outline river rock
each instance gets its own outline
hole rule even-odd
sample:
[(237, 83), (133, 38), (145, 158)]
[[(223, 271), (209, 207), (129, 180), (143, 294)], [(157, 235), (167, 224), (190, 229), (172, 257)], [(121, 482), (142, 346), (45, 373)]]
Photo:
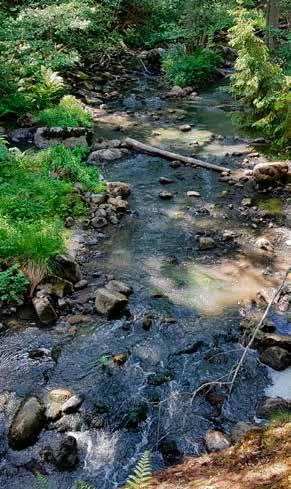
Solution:
[(171, 192), (165, 191), (163, 191), (159, 193), (159, 195), (160, 199), (165, 200), (171, 200), (173, 198), (173, 194)]
[(47, 295), (52, 295), (59, 298), (63, 298), (65, 295), (69, 295), (73, 292), (73, 288), (72, 283), (66, 280), (54, 275), (50, 275), (42, 282), (38, 285), (37, 289), (39, 292), (38, 296)]
[(108, 185), (108, 191), (112, 197), (120, 197), (124, 198), (129, 196), (131, 192), (131, 188), (130, 187), (127, 183), (121, 182), (109, 182)]
[(257, 404), (256, 414), (258, 418), (268, 419), (269, 418), (275, 414), (278, 413), (287, 411), (291, 413), (291, 400), (286, 400), (282, 398), (278, 397), (274, 398), (266, 398), (260, 401), (258, 405)]
[(78, 264), (73, 257), (68, 254), (63, 254), (61, 255), (57, 255), (54, 260), (54, 267), (57, 275), (74, 284), (80, 281), (82, 277), (81, 274), (80, 268)]
[(133, 292), (133, 291), (132, 287), (120, 281), (114, 280), (110, 280), (105, 286), (108, 290), (116, 292), (123, 294), (127, 296), (131, 295)]
[(284, 370), (290, 366), (291, 366), (291, 353), (277, 346), (266, 348), (260, 356), (260, 361), (265, 364), (269, 366), (275, 370), (280, 371)]
[(177, 98), (182, 97), (184, 96), (184, 92), (182, 88), (179, 86), (173, 86), (171, 90), (165, 94), (165, 97), (168, 98)]
[(74, 289), (77, 290), (81, 290), (87, 287), (88, 285), (88, 281), (85, 279), (83, 279), (81, 280), (74, 285)]
[(242, 421), (240, 421), (232, 428), (230, 436), (231, 438), (232, 443), (236, 443), (240, 441), (247, 433), (256, 428), (256, 426), (250, 423)]
[(165, 185), (169, 184), (174, 183), (174, 180), (166, 177), (160, 177), (159, 182), (160, 184)]
[(228, 448), (229, 448), (230, 444), (229, 438), (223, 433), (219, 431), (215, 430), (208, 430), (205, 437), (206, 449), (207, 447), (208, 452), (215, 452), (224, 450)]
[(15, 450), (21, 450), (33, 444), (42, 430), (45, 422), (44, 411), (44, 406), (36, 396), (31, 396), (24, 401), (19, 408), (14, 417), (11, 424), (8, 436), (9, 446)]
[(260, 163), (255, 166), (253, 170), (253, 175), (254, 179), (258, 182), (266, 182), (280, 179), (288, 175), (288, 163), (284, 161), (280, 162), (276, 162)]
[(73, 148), (77, 146), (88, 146), (88, 138), (90, 131), (86, 128), (81, 127), (75, 128), (48, 127), (41, 127), (36, 130), (34, 137), (34, 143), (37, 148), (42, 149), (48, 148), (53, 146), (57, 144), (61, 144), (69, 148)]
[(207, 237), (203, 236), (198, 238), (200, 239), (198, 240), (199, 244), (199, 249), (202, 250), (207, 250), (212, 249), (216, 247), (216, 244), (214, 240), (210, 237)]
[(63, 416), (58, 420), (55, 422), (54, 427), (58, 432), (75, 431), (81, 431), (85, 424), (80, 414), (78, 413), (74, 413), (76, 414), (67, 414)]
[(94, 217), (90, 222), (92, 226), (96, 229), (100, 229), (108, 225), (108, 222), (106, 218), (104, 217), (98, 216), (100, 217)]
[(182, 132), (187, 132), (191, 131), (192, 128), (191, 125), (187, 124), (183, 124), (185, 125), (181, 125), (177, 128)]
[(71, 397), (62, 405), (61, 410), (62, 412), (66, 414), (71, 413), (75, 411), (79, 408), (83, 401), (83, 397), (78, 395), (75, 395)]
[(276, 346), (286, 350), (291, 353), (291, 337), (290, 335), (286, 335), (275, 333), (268, 333), (258, 337), (256, 340), (256, 345), (258, 345), (261, 347), (267, 348)]
[(255, 243), (256, 247), (257, 247), (268, 252), (273, 253), (274, 251), (274, 247), (270, 241), (266, 238), (265, 237), (261, 237), (257, 239)]
[(57, 388), (59, 389), (54, 389), (49, 392), (48, 396), (48, 400), (47, 404), (46, 413), (45, 413), (47, 418), (52, 420), (58, 418), (62, 412), (63, 404), (64, 406), (65, 402), (72, 398), (73, 394), (72, 391), (66, 388)]
[(67, 436), (61, 443), (58, 449), (54, 450), (53, 454), (55, 463), (59, 470), (64, 471), (68, 470), (72, 470), (78, 463), (78, 451), (77, 442), (75, 438), (71, 436)]
[(115, 148), (110, 148), (106, 149), (103, 149), (97, 150), (91, 153), (88, 158), (87, 161), (88, 164), (95, 164), (100, 160), (106, 161), (110, 161), (119, 159), (123, 156), (123, 152), (119, 149)]
[(34, 297), (32, 301), (33, 303), (34, 308), (39, 319), (43, 324), (47, 325), (51, 323), (57, 319), (57, 315), (55, 310), (48, 297), (44, 296), (42, 297)]
[(199, 197), (201, 196), (199, 192), (195, 191), (188, 191), (187, 193), (187, 197)]
[(128, 300), (126, 296), (118, 292), (111, 290), (106, 289), (108, 288), (101, 288), (96, 291), (95, 302), (95, 307), (98, 313), (110, 317), (114, 316), (119, 313), (124, 309), (128, 302)]
[(31, 143), (33, 142), (34, 134), (34, 129), (30, 128), (31, 127), (28, 127), (24, 128), (19, 128), (12, 130), (9, 134), (9, 139), (14, 143), (19, 143), (24, 142)]
[(128, 202), (120, 197), (115, 197), (117, 198), (111, 197), (108, 200), (108, 204), (114, 206), (117, 212), (125, 212), (128, 206)]

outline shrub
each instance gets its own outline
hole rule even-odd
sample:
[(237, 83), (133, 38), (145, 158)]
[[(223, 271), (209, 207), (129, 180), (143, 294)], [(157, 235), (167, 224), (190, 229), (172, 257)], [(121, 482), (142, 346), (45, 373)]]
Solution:
[(236, 71), (231, 77), (230, 92), (236, 97), (244, 110), (237, 117), (244, 128), (253, 130), (274, 142), (272, 146), (278, 150), (284, 148), (291, 135), (290, 122), (291, 118), (290, 103), (291, 97), (290, 84), (284, 74), (282, 68), (271, 60), (269, 51), (265, 43), (255, 35), (254, 21), (247, 16), (247, 11), (241, 6), (243, 2), (239, 1), (239, 7), (236, 13), (236, 25), (230, 29), (230, 45), (237, 50), (238, 55), (235, 65)]
[(216, 76), (216, 69), (221, 64), (222, 60), (221, 56), (214, 51), (207, 49), (199, 49), (193, 54), (186, 54), (180, 51), (169, 52), (165, 57), (162, 64), (163, 70), (167, 78), (172, 84), (184, 87), (188, 85), (192, 85), (199, 86), (204, 85)]
[(92, 121), (90, 114), (85, 110), (80, 102), (73, 96), (68, 95), (64, 96), (56, 107), (46, 109), (39, 113), (36, 118), (37, 123), (44, 126), (53, 127), (55, 126), (60, 127), (66, 127), (89, 126), (91, 125)]
[(15, 302), (19, 301), (27, 290), (29, 285), (29, 282), (23, 273), (19, 269), (19, 265), (13, 265), (6, 270), (0, 273), (0, 300), (4, 302)]

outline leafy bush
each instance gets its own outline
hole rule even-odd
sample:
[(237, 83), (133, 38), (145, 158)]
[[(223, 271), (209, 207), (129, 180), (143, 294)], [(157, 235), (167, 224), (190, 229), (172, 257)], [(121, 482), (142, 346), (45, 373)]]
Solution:
[(286, 145), (291, 135), (291, 121), (290, 103), (291, 99), (290, 84), (284, 74), (282, 68), (271, 60), (269, 51), (265, 43), (255, 35), (254, 21), (247, 16), (247, 12), (239, 1), (240, 7), (236, 12), (236, 25), (230, 29), (230, 45), (237, 50), (238, 55), (235, 65), (236, 71), (231, 77), (230, 92), (236, 97), (244, 110), (237, 116), (243, 127), (254, 130), (273, 142), (273, 147), (277, 149), (286, 149)]
[(167, 78), (172, 84), (184, 87), (190, 85), (200, 86), (205, 84), (215, 77), (216, 73), (216, 69), (221, 64), (222, 60), (221, 56), (214, 51), (209, 49), (199, 49), (193, 54), (186, 54), (180, 51), (169, 52), (164, 58), (162, 66)]
[(80, 102), (73, 96), (68, 95), (64, 96), (56, 107), (45, 109), (37, 115), (36, 120), (38, 124), (50, 127), (68, 127), (87, 126), (91, 125), (92, 120), (90, 114), (85, 110)]
[(0, 300), (4, 302), (16, 302), (20, 300), (25, 292), (26, 292), (29, 285), (29, 282), (22, 272), (18, 270), (20, 269), (18, 265), (13, 265), (6, 270), (0, 273)]

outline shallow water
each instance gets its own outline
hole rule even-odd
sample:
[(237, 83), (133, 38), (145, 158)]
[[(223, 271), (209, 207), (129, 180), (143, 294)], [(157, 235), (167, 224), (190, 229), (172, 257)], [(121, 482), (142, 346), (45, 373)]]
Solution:
[[(123, 482), (141, 454), (148, 448), (153, 452), (153, 468), (164, 467), (169, 461), (162, 454), (166, 443), (175, 445), (175, 456), (196, 455), (204, 450), (203, 438), (207, 429), (216, 428), (228, 431), (237, 420), (253, 420), (256, 402), (270, 382), (267, 370), (256, 361), (256, 351), (250, 351), (232, 395), (224, 403), (221, 414), (201, 395), (191, 401), (191, 393), (205, 381), (227, 378), (231, 369), (242, 353), (238, 343), (241, 308), (248, 306), (262, 287), (275, 287), (277, 278), (274, 274), (263, 276), (264, 264), (249, 246), (257, 232), (245, 226), (244, 222), (224, 204), (221, 192), (228, 190), (228, 202), (237, 202), (241, 195), (221, 181), (216, 173), (182, 166), (175, 170), (163, 159), (142, 155), (134, 155), (121, 161), (103, 165), (102, 173), (109, 180), (126, 182), (131, 184), (130, 211), (117, 226), (105, 230), (106, 239), (86, 253), (83, 268), (90, 280), (89, 299), (101, 280), (92, 278), (92, 271), (111, 274), (133, 286), (134, 292), (129, 304), (131, 316), (113, 322), (94, 317), (91, 324), (81, 325), (72, 330), (62, 321), (52, 328), (26, 327), (7, 332), (1, 336), (0, 391), (10, 391), (9, 401), (0, 412), (2, 437), (0, 448), (0, 487), (30, 489), (33, 477), (27, 462), (40, 461), (40, 450), (47, 445), (56, 446), (64, 436), (51, 429), (44, 431), (34, 446), (19, 453), (7, 449), (6, 434), (11, 416), (23, 396), (36, 393), (43, 398), (51, 388), (67, 386), (86, 397), (80, 411), (84, 420), (83, 430), (72, 433), (77, 438), (81, 462), (73, 473), (59, 473), (46, 465), (46, 470), (53, 485), (59, 489), (72, 488), (77, 479), (89, 480), (99, 489), (113, 489)], [(225, 94), (218, 91), (205, 94), (195, 102), (170, 102), (161, 106), (161, 119), (153, 121), (145, 109), (146, 103), (139, 105), (137, 114), (112, 115), (96, 126), (96, 136), (118, 137), (115, 126), (124, 123), (125, 134), (191, 155), (193, 150), (189, 144), (193, 139), (203, 143), (198, 152), (200, 156), (229, 167), (235, 162), (225, 153), (247, 150), (247, 144), (237, 137), (229, 114), (216, 106), (229, 102)], [(210, 233), (218, 242), (217, 248), (210, 252), (199, 252), (196, 236), (200, 232)], [(31, 360), (27, 354), (31, 349), (42, 347), (49, 351), (58, 345), (62, 352), (56, 362), (49, 354), (40, 360)], [(176, 127), (180, 122), (173, 122), (170, 108), (185, 115), (184, 123), (192, 123), (194, 127), (190, 133), (182, 133)], [(165, 202), (159, 199), (159, 191), (166, 189), (158, 183), (161, 176), (173, 178), (174, 182), (166, 188), (173, 193), (173, 200)], [(99, 429), (90, 428), (90, 418), (99, 415), (101, 405), (106, 407), (103, 426)], [(125, 365), (117, 368), (111, 360), (113, 355), (121, 352), (129, 354)], [(142, 327), (142, 319), (146, 313), (154, 317), (152, 326), (148, 332)], [(237, 243), (221, 240), (222, 232), (233, 230)], [(190, 198), (185, 194), (189, 189), (200, 192), (201, 198)], [(136, 426), (129, 421), (138, 413), (143, 413)], [(210, 131), (226, 137), (210, 141)], [(152, 130), (160, 132), (159, 136), (152, 136)], [(160, 297), (154, 297), (158, 288)], [(278, 264), (271, 263), (275, 270)]]

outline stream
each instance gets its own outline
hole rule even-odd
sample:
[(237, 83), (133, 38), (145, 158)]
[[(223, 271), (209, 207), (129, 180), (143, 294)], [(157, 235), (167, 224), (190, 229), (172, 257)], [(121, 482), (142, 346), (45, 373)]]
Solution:
[[(205, 452), (204, 437), (208, 429), (218, 429), (228, 434), (237, 421), (253, 421), (257, 402), (271, 382), (268, 369), (258, 362), (255, 349), (249, 352), (232, 394), (221, 402), (198, 395), (193, 400), (191, 394), (204, 382), (226, 378), (242, 354), (239, 324), (260, 290), (276, 286), (278, 273), (283, 270), (289, 255), (284, 243), (278, 246), (275, 259), (258, 258), (252, 245), (263, 225), (253, 226), (248, 218), (240, 215), (240, 200), (252, 194), (248, 189), (229, 185), (215, 172), (184, 166), (173, 168), (168, 160), (134, 153), (125, 158), (101, 165), (101, 174), (109, 181), (122, 181), (130, 184), (129, 211), (117, 226), (111, 226), (100, 232), (80, 229), (74, 240), (84, 276), (89, 282), (88, 288), (74, 293), (76, 308), (93, 302), (95, 288), (103, 285), (105, 276), (111, 276), (133, 287), (128, 314), (111, 322), (93, 313), (91, 322), (71, 327), (62, 316), (53, 327), (42, 327), (24, 310), (0, 335), (0, 488), (27, 489), (33, 487), (34, 475), (38, 470), (46, 472), (51, 489), (72, 489), (77, 479), (90, 482), (98, 489), (114, 489), (124, 482), (145, 450), (151, 450), (153, 470), (157, 470), (178, 462), (185, 456), (195, 456)], [(220, 88), (202, 94), (194, 100), (165, 101), (157, 96), (155, 83), (140, 78), (121, 102), (114, 102), (95, 130), (95, 138), (122, 139), (127, 136), (183, 154), (194, 154), (189, 143), (199, 142), (198, 158), (229, 167), (238, 167), (250, 149), (245, 139), (238, 136), (227, 108), (233, 103)], [(73, 472), (58, 472), (52, 465), (43, 463), (41, 455), (46, 446), (57, 447), (64, 436), (51, 423), (32, 447), (18, 452), (7, 447), (7, 432), (12, 415), (23, 398), (34, 393), (44, 399), (50, 389), (66, 387), (85, 397), (78, 414), (79, 428), (68, 432), (77, 439), (80, 462)], [(217, 242), (214, 250), (199, 250), (197, 237), (210, 236)], [(291, 333), (287, 319), (272, 313), (279, 331)], [(126, 355), (127, 361), (119, 367), (113, 363), (112, 356), (120, 353)], [(41, 358), (32, 359), (28, 352), (41, 348), (45, 352)], [(174, 197), (167, 201), (159, 198), (159, 192), (169, 190)], [(194, 126), (190, 132), (181, 132), (176, 126), (189, 123)], [(258, 207), (269, 198), (263, 194), (254, 203)], [(173, 182), (165, 186), (159, 183), (160, 176)], [(186, 196), (192, 190), (201, 193), (199, 198)], [(98, 243), (91, 245), (89, 240), (97, 237)], [(278, 201), (278, 206), (283, 211), (285, 203)]]

